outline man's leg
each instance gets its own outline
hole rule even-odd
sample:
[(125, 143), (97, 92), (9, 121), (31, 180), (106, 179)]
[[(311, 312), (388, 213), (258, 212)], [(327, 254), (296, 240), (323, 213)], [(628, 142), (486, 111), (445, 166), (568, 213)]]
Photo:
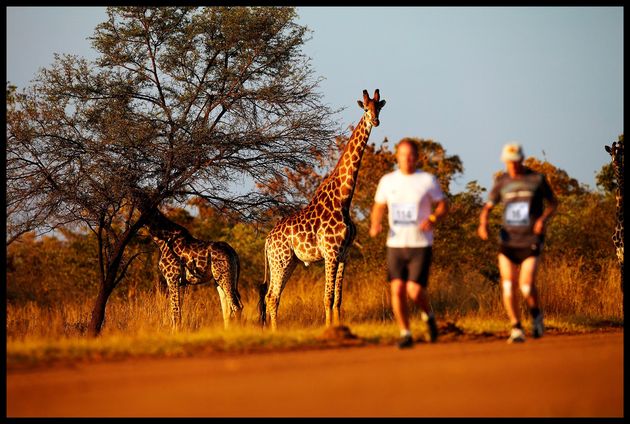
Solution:
[(407, 304), (407, 294), (405, 282), (401, 279), (393, 279), (390, 283), (392, 308), (395, 318), (400, 330), (405, 330), (409, 331), (409, 316)]
[(407, 293), (408, 297), (419, 307), (420, 307), (421, 311), (428, 315), (431, 311), (430, 305), (428, 300), (427, 289), (422, 287), (420, 284), (414, 281), (408, 281), (406, 285)]
[(500, 273), (502, 284), (502, 295), (504, 306), (511, 323), (512, 327), (507, 343), (521, 342), (525, 341), (525, 339), (520, 320), (520, 309), (518, 301), (518, 265), (514, 264), (508, 257), (500, 253), (498, 256)]
[(519, 280), (520, 288), (532, 318), (532, 334), (534, 338), (542, 337), (544, 330), (543, 319), (539, 303), (539, 298), (535, 282), (538, 265), (539, 261), (537, 256), (530, 256), (524, 260), (521, 266)]
[(433, 342), (437, 340), (438, 333), (434, 315), (428, 299), (428, 295), (427, 288), (414, 281), (408, 281), (406, 285), (407, 287), (407, 294), (412, 301), (420, 308), (422, 314), (422, 318), (428, 326), (429, 336), (428, 341)]
[(413, 346), (413, 340), (409, 324), (409, 314), (408, 310), (406, 284), (404, 279), (394, 279), (390, 281), (392, 309), (394, 313), (395, 318), (400, 330), (400, 338), (398, 344), (398, 348), (408, 348)]
[(537, 290), (535, 285), (535, 281), (538, 264), (538, 256), (531, 256), (526, 258), (521, 265), (519, 280), (520, 289), (528, 306), (530, 309), (539, 307), (539, 302)]
[(501, 275), (502, 291), (503, 302), (508, 316), (512, 325), (515, 325), (520, 322), (520, 311), (517, 294), (519, 273), (518, 275), (518, 266), (513, 263), (503, 254), (499, 254), (498, 256), (500, 275)]

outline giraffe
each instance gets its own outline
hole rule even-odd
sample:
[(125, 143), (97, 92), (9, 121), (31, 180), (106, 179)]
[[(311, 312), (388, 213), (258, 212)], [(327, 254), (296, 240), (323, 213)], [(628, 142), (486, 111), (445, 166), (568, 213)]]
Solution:
[(160, 253), (160, 258), (158, 264), (158, 268), (165, 279), (167, 283), (171, 308), (171, 321), (174, 328), (179, 326), (181, 322), (181, 314), (180, 287), (190, 284), (199, 284), (200, 280), (190, 273), (188, 269), (183, 263), (171, 250), (165, 241), (156, 237), (152, 237), (154, 241), (158, 246)]
[(240, 267), (239, 258), (236, 251), (226, 242), (209, 242), (196, 239), (183, 227), (173, 222), (156, 209), (149, 215), (146, 225), (153, 239), (159, 247), (160, 255), (159, 268), (167, 282), (171, 306), (171, 320), (174, 327), (178, 327), (181, 323), (180, 287), (189, 284), (202, 284), (214, 281), (219, 295), (225, 328), (229, 326), (231, 319), (240, 320), (241, 311), (243, 307), (238, 290), (238, 282)]
[(616, 201), (616, 224), (615, 231), (612, 238), (615, 247), (621, 275), (621, 290), (623, 293), (624, 263), (624, 234), (623, 211), (623, 205), (624, 201), (623, 197), (624, 183), (624, 151), (623, 134), (617, 142), (613, 142), (611, 146), (606, 145), (605, 150), (611, 155), (613, 168), (617, 186), (615, 195)]
[(379, 112), (386, 102), (380, 99), (379, 89), (375, 89), (374, 98), (370, 99), (367, 90), (363, 90), (363, 101), (359, 100), (358, 105), (364, 110), (364, 114), (355, 128), (334, 170), (319, 186), (310, 202), (300, 211), (279, 221), (270, 232), (265, 241), (265, 281), (261, 284), (259, 308), (261, 323), (264, 327), (268, 314), (272, 330), (277, 330), (277, 312), (281, 294), (290, 276), (300, 260), (306, 265), (323, 259), (325, 263), (325, 285), (324, 302), (326, 327), (338, 326), (340, 322), (340, 311), (342, 299), (342, 283), (347, 254), (356, 234), (356, 228), (351, 220), (349, 211), (356, 184), (363, 153), (373, 126), (379, 126)]

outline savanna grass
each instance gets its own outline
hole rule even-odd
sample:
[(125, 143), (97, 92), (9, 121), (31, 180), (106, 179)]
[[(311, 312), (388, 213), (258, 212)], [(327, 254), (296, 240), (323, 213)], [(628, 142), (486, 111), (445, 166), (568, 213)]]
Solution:
[[(257, 287), (240, 289), (244, 306), (241, 323), (224, 330), (217, 291), (210, 285), (183, 289), (182, 326), (177, 331), (171, 328), (167, 295), (158, 291), (139, 291), (130, 293), (127, 297), (112, 297), (107, 307), (102, 335), (94, 340), (86, 337), (92, 303), (91, 299), (68, 300), (65, 304), (45, 307), (32, 302), (21, 305), (7, 304), (7, 346), (8, 362), (33, 361), (95, 357), (115, 357), (127, 355), (184, 355), (199, 351), (238, 351), (316, 346), (320, 343), (324, 324), (323, 296), (324, 290), (323, 269), (298, 269), (282, 293), (279, 310), (279, 331), (274, 333), (260, 328), (258, 306), (259, 297)], [(606, 261), (594, 269), (581, 260), (576, 262), (547, 260), (543, 258), (538, 275), (538, 287), (547, 325), (562, 331), (586, 331), (603, 323), (623, 326), (622, 294), (619, 288), (619, 274), (614, 261)], [(474, 270), (446, 270), (435, 267), (432, 271), (429, 288), (431, 302), (439, 323), (450, 322), (467, 334), (498, 333), (506, 331), (509, 327), (503, 306), (498, 282), (490, 282)], [(363, 275), (350, 269), (346, 277), (343, 294), (342, 320), (360, 340), (376, 343), (389, 342), (398, 336), (390, 306), (389, 288), (383, 275)], [(411, 307), (413, 333), (425, 331), (416, 309)], [(524, 304), (522, 310), (524, 322), (528, 320)]]

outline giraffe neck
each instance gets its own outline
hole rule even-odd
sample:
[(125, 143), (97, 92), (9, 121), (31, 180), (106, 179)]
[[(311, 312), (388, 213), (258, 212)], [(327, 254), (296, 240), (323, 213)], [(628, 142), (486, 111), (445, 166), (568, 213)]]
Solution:
[(187, 240), (192, 238), (189, 232), (183, 227), (170, 220), (159, 211), (149, 218), (146, 225), (151, 235), (165, 242), (170, 248), (174, 248), (174, 241)]
[[(616, 233), (614, 239), (617, 246), (623, 246), (624, 240), (624, 213), (623, 180), (623, 176), (619, 177), (618, 175), (617, 179), (618, 183), (616, 193)], [(623, 263), (623, 247), (620, 252), (618, 250), (618, 256), (621, 255), (619, 259)]]
[(623, 155), (618, 153), (613, 159), (613, 167), (615, 178), (617, 182), (617, 188), (615, 193), (616, 207), (616, 224), (615, 231), (612, 238), (615, 245), (617, 258), (621, 267), (622, 289), (623, 287), (623, 274), (624, 252), (624, 192), (623, 159)]
[(619, 215), (623, 215), (624, 204), (623, 193), (623, 183), (621, 182), (622, 183), (618, 183), (618, 185), (616, 193), (616, 202), (617, 214)]
[(325, 199), (331, 201), (345, 209), (349, 209), (354, 192), (364, 150), (372, 128), (372, 124), (364, 115), (359, 122), (353, 131), (341, 156), (335, 168), (329, 177), (325, 180), (317, 191), (313, 200), (320, 203)]
[(613, 168), (615, 177), (617, 184), (617, 188), (615, 194), (616, 202), (617, 216), (623, 216), (623, 205), (624, 201), (623, 197), (624, 189), (623, 163), (623, 157), (620, 155), (614, 159), (613, 164)]

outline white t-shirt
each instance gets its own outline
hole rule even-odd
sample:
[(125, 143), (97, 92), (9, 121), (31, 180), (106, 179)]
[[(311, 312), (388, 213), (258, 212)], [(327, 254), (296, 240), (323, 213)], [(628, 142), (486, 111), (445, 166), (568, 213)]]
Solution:
[(436, 178), (431, 174), (418, 170), (414, 174), (405, 175), (399, 169), (383, 176), (379, 182), (374, 199), (376, 203), (387, 204), (388, 210), (389, 232), (386, 245), (390, 247), (422, 247), (431, 246), (433, 242), (433, 231), (422, 231), (418, 225), (432, 213), (432, 204), (442, 200), (444, 195)]

